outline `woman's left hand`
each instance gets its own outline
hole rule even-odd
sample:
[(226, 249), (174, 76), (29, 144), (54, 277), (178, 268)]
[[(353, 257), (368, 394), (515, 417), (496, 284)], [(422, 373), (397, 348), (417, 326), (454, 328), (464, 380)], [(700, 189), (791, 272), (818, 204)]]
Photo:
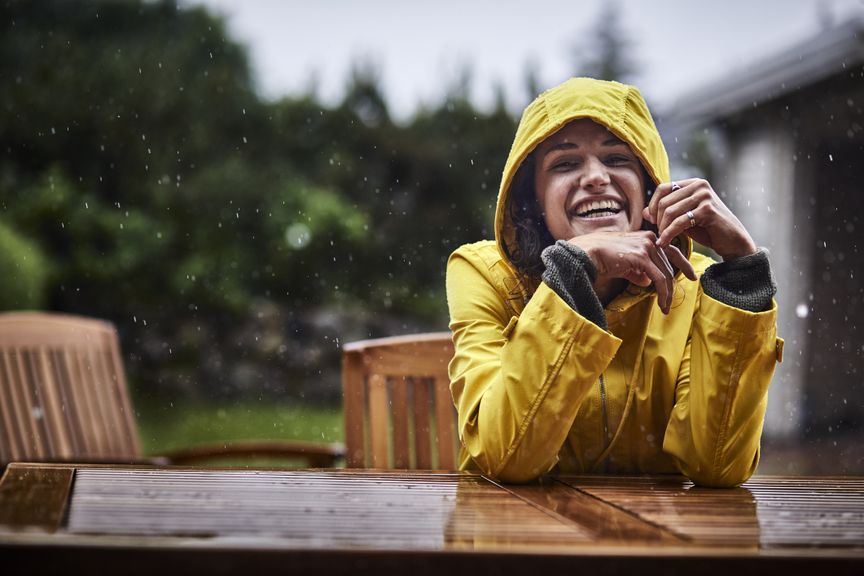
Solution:
[(658, 236), (657, 245), (666, 248), (677, 235), (685, 233), (695, 241), (712, 249), (725, 260), (752, 254), (758, 250), (753, 239), (738, 219), (720, 199), (709, 183), (703, 179), (687, 179), (682, 181), (659, 184), (648, 205), (643, 211), (643, 217), (657, 226)]

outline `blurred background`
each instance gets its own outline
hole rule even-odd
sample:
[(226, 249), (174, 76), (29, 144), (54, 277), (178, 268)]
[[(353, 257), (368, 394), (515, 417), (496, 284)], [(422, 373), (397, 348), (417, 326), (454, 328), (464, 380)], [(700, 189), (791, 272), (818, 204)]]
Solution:
[(761, 245), (769, 246), (779, 285), (780, 329), (788, 344), (770, 395), (762, 473), (864, 473), (864, 362), (861, 224), (856, 200), (864, 177), (861, 130), (864, 125), (864, 3), (860, 0), (734, 1), (706, 4), (681, 0), (545, 2), (541, 13), (511, 2), (327, 2), (127, 0), (2, 0), (0, 15), (0, 310), (45, 309), (105, 318), (118, 327), (144, 447), (152, 453), (201, 441), (251, 438), (341, 440), (340, 345), (363, 338), (447, 329), (444, 270), (449, 253), (463, 243), (490, 237), (498, 182), (521, 110), (538, 92), (577, 74), (637, 83), (647, 97), (670, 152), (674, 177), (707, 176)]

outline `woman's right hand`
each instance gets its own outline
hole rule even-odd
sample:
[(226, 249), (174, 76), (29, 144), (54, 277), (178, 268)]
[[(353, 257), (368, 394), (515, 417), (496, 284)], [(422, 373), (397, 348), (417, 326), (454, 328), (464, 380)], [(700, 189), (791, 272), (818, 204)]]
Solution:
[(696, 280), (696, 275), (692, 266), (682, 252), (672, 244), (664, 248), (657, 247), (657, 236), (653, 231), (639, 231), (627, 232), (595, 232), (572, 238), (568, 241), (586, 252), (592, 261), (597, 271), (595, 286), (599, 297), (603, 300), (602, 289), (617, 279), (623, 279), (643, 287), (653, 284), (658, 295), (658, 304), (664, 314), (668, 314), (671, 307), (674, 290), (674, 280), (675, 268), (679, 269), (689, 280)]

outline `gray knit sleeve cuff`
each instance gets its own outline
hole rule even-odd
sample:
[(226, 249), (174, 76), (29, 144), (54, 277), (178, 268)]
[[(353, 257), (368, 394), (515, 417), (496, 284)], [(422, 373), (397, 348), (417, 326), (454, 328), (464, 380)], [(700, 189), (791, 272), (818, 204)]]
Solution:
[(714, 299), (733, 307), (752, 312), (762, 312), (770, 309), (773, 297), (776, 293), (776, 285), (770, 267), (767, 251), (763, 248), (753, 254), (714, 264), (708, 267), (701, 277), (701, 284), (704, 293)]
[(575, 311), (604, 330), (609, 330), (603, 307), (593, 288), (593, 284), (597, 274), (595, 266), (584, 250), (564, 240), (560, 240), (543, 250), (541, 257), (545, 270), (541, 279)]

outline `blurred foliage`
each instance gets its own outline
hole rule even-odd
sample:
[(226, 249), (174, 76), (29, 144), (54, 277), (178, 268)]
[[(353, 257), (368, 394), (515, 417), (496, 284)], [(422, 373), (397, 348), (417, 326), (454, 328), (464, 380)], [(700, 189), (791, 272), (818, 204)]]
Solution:
[(15, 281), (3, 294), (4, 307), (38, 307), (107, 318), (119, 326), (131, 378), (145, 397), (279, 397), (323, 401), (338, 400), (339, 342), (445, 326), (444, 270), (448, 254), (460, 244), (490, 236), (498, 181), (516, 124), (501, 104), (491, 113), (477, 112), (458, 88), (439, 104), (398, 125), (392, 120), (373, 63), (360, 63), (352, 70), (342, 103), (327, 107), (308, 93), (268, 103), (255, 92), (245, 48), (228, 37), (224, 21), (199, 7), (179, 8), (171, 1), (115, 0), (11, 0), (0, 5), (0, 221), (0, 270)]
[(44, 305), (44, 297), (49, 269), (49, 265), (44, 255), (36, 244), (0, 222), (0, 275), (4, 280), (4, 288), (0, 292), (0, 311), (7, 310), (38, 309)]
[(587, 36), (581, 38), (578, 44), (574, 46), (574, 61), (578, 76), (585, 76), (628, 83), (632, 82), (638, 71), (638, 64), (632, 59), (633, 47), (632, 34), (622, 28), (621, 19), (622, 10), (616, 0), (609, 0), (603, 4), (601, 11)]

